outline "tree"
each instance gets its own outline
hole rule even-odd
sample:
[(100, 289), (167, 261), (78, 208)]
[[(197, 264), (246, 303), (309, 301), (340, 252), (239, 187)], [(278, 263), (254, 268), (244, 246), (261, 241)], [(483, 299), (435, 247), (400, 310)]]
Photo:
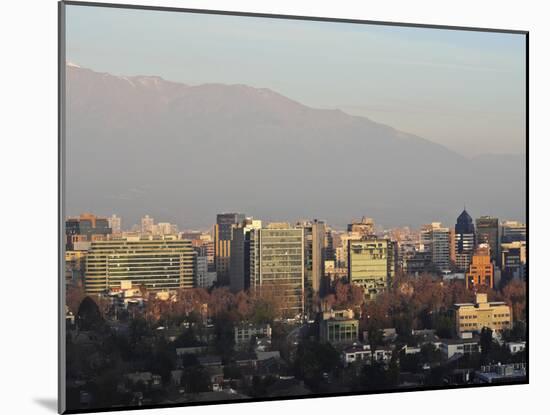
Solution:
[(195, 393), (206, 392), (210, 390), (211, 383), (210, 378), (207, 371), (204, 367), (200, 366), (194, 366), (185, 370), (182, 376), (182, 383), (184, 386), (186, 392)]
[(213, 289), (210, 295), (208, 305), (208, 311), (210, 316), (214, 317), (223, 313), (227, 314), (233, 307), (235, 303), (235, 298), (233, 294), (228, 290), (230, 289), (223, 287), (225, 288), (217, 288)]
[(317, 390), (323, 380), (323, 373), (330, 373), (339, 368), (340, 362), (339, 353), (328, 343), (320, 343), (316, 341), (307, 340), (299, 344), (294, 362), (294, 370), (296, 376), (304, 380), (305, 383), (313, 389)]
[(504, 300), (512, 309), (512, 315), (515, 320), (525, 320), (526, 316), (525, 310), (526, 308), (526, 286), (525, 282), (516, 280), (511, 280), (502, 290), (502, 296)]
[(81, 284), (76, 286), (71, 286), (67, 287), (66, 296), (66, 304), (69, 310), (75, 315), (77, 314), (80, 305), (83, 300), (86, 296), (85, 291)]
[(223, 314), (220, 314), (215, 317), (213, 322), (214, 324), (215, 337), (214, 344), (217, 352), (225, 359), (229, 358), (234, 351), (235, 342), (234, 333), (234, 323), (228, 312)]
[(442, 338), (451, 338), (454, 336), (455, 328), (453, 319), (450, 315), (442, 314), (437, 313), (434, 318), (434, 327), (438, 336)]
[(383, 331), (378, 327), (372, 323), (368, 330), (368, 343), (370, 347), (371, 353), (371, 364), (374, 364), (375, 358), (375, 352), (378, 346), (383, 344)]
[(492, 350), (493, 344), (493, 333), (491, 329), (487, 327), (484, 327), (481, 332), (480, 338), (481, 356), (481, 361), (483, 365), (489, 363), (489, 358)]
[(76, 318), (78, 328), (85, 331), (90, 330), (98, 330), (103, 327), (104, 321), (102, 317), (97, 304), (91, 297), (87, 296), (82, 301), (79, 306)]
[[(390, 378), (387, 373), (384, 367), (384, 364), (379, 362), (375, 362), (369, 365), (365, 365), (362, 370), (361, 375), (359, 379), (360, 383), (360, 389), (373, 390), (379, 390), (388, 388), (390, 385)], [(395, 375), (393, 373), (392, 377)]]

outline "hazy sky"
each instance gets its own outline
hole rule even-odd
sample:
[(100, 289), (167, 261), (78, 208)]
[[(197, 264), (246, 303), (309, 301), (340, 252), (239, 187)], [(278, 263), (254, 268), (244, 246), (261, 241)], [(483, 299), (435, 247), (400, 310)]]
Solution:
[(269, 88), (309, 106), (320, 108), (339, 108), (351, 114), (362, 115), (444, 145), (467, 156), (489, 153), (525, 154), (525, 39), (524, 35), (353, 24), (288, 20), (75, 6), (69, 5), (67, 9), (67, 59), (81, 66), (118, 75), (157, 75), (169, 80), (193, 84), (217, 82)]

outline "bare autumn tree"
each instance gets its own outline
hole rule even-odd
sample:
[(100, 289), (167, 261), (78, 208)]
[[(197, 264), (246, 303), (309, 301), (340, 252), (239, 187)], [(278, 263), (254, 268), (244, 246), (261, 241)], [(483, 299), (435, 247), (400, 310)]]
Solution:
[(77, 286), (69, 286), (66, 291), (66, 304), (69, 310), (75, 315), (78, 311), (78, 309), (82, 301), (86, 296), (85, 291), (81, 284)]
[(341, 281), (337, 281), (334, 287), (334, 291), (336, 302), (335, 306), (339, 308), (343, 308), (348, 306), (350, 284), (344, 283)]
[(512, 315), (514, 320), (520, 320), (524, 321), (526, 317), (525, 308), (526, 310), (526, 283), (522, 281), (512, 280), (503, 288), (502, 293), (503, 300), (510, 306), (512, 307)]
[(190, 289), (179, 289), (177, 295), (177, 301), (173, 303), (177, 314), (188, 316), (192, 313), (196, 313), (200, 314), (203, 308), (204, 304), (209, 304), (212, 300), (212, 295), (209, 295), (207, 291), (201, 288), (194, 288)]
[(246, 320), (250, 318), (254, 305), (253, 299), (251, 297), (248, 293), (244, 291), (239, 291), (235, 296), (235, 302), (236, 312), (241, 320)]
[(235, 298), (228, 288), (222, 287), (213, 289), (209, 296), (208, 307), (208, 314), (211, 316), (215, 316), (219, 315), (223, 313), (228, 313), (235, 304)]

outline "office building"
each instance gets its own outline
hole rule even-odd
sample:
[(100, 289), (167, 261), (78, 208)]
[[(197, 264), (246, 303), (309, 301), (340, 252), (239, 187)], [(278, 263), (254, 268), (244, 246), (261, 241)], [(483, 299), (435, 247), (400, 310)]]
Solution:
[(469, 289), (473, 289), (479, 286), (485, 286), (490, 288), (494, 288), (494, 266), (490, 254), (490, 246), (486, 244), (479, 245), (474, 254), (469, 269), (469, 271), (466, 275), (466, 287)]
[(304, 255), (305, 281), (306, 285), (311, 289), (313, 294), (319, 294), (321, 290), (321, 286), (324, 275), (324, 255), (325, 249), (326, 227), (325, 222), (316, 220), (300, 224), (296, 226), (304, 228)]
[(396, 252), (395, 243), (387, 239), (381, 239), (373, 237), (372, 239), (358, 241), (348, 240), (348, 275), (350, 283), (356, 284), (363, 287), (366, 299), (373, 299), (378, 294), (386, 290), (395, 275), (396, 265)]
[(263, 290), (274, 292), (280, 304), (281, 311), (287, 317), (293, 318), (304, 313), (304, 248), (303, 237), (304, 233), (302, 228), (291, 228), (288, 223), (271, 223), (266, 228), (250, 230), (250, 281), (251, 289), (261, 294)]
[(184, 288), (193, 288), (194, 282), (195, 254), (189, 240), (179, 240), (173, 236), (144, 236), (138, 237), (131, 237), (102, 241), (92, 241), (86, 260), (86, 271), (85, 284), (86, 292), (90, 294), (97, 294), (109, 289), (118, 288), (124, 283), (130, 283), (134, 286), (144, 286), (147, 290), (155, 292), (173, 290)]
[(208, 257), (199, 254), (199, 250), (196, 248), (192, 248), (196, 251), (195, 260), (195, 286), (201, 288), (207, 289), (213, 286), (216, 281), (216, 271), (210, 271), (209, 268)]
[(233, 228), (245, 220), (245, 215), (238, 213), (223, 213), (218, 215), (214, 229), (215, 264), (218, 281), (221, 285), (229, 285), (230, 281), (229, 270), (230, 272), (231, 243), (233, 232)]
[(428, 225), (424, 225), (421, 231), (420, 238), (421, 248), (431, 256), (431, 262), (439, 272), (450, 270), (450, 247), (452, 242), (450, 238), (450, 232), (449, 228), (444, 227), (438, 222), (434, 222)]
[(234, 337), (236, 345), (249, 345), (252, 339), (255, 338), (257, 339), (262, 338), (271, 339), (272, 333), (272, 327), (268, 324), (255, 324), (244, 322), (234, 326)]
[(375, 224), (373, 218), (363, 217), (360, 222), (353, 222), (350, 224), (348, 224), (347, 231), (353, 233), (358, 233), (362, 237), (367, 237), (375, 235)]
[(152, 233), (156, 235), (177, 235), (178, 233), (178, 229), (177, 225), (166, 222), (160, 222), (157, 224), (152, 226)]
[(108, 218), (108, 225), (111, 229), (113, 234), (117, 235), (121, 234), (122, 230), (121, 223), (121, 218), (114, 214), (112, 216)]
[(256, 229), (260, 229), (262, 225), (261, 220), (255, 220), (252, 218), (246, 218), (243, 222), (235, 226), (233, 229), (231, 244), (230, 269), (230, 290), (235, 293), (242, 290), (248, 290), (250, 287), (250, 231)]
[(498, 218), (489, 216), (482, 216), (476, 219), (477, 244), (488, 244), (491, 252), (491, 261), (498, 265), (500, 262), (500, 246), (499, 223)]
[(476, 244), (475, 229), (471, 216), (464, 209), (457, 219), (455, 227), (455, 258), (456, 256), (455, 264), (459, 271), (463, 272), (468, 270)]
[(527, 254), (526, 249), (526, 241), (517, 241), (515, 242), (505, 243), (501, 244), (501, 260), (503, 276), (506, 280), (515, 279), (525, 279), (526, 275)]
[(501, 242), (506, 243), (519, 242), (526, 241), (526, 224), (516, 221), (505, 221), (502, 225), (502, 235)]
[(65, 223), (66, 249), (67, 251), (74, 250), (74, 242), (90, 242), (95, 240), (104, 239), (113, 232), (109, 226), (109, 222), (107, 218), (99, 217), (89, 213), (85, 213), (77, 217), (67, 219)]
[(325, 226), (326, 231), (325, 229), (324, 250), (324, 260), (335, 260), (335, 256), (334, 239), (332, 229), (331, 229), (327, 226)]
[(66, 285), (69, 286), (69, 285), (76, 286), (84, 282), (85, 270), (86, 259), (87, 251), (83, 250), (76, 250), (72, 251), (65, 251), (65, 277)]
[(511, 308), (504, 302), (487, 302), (487, 294), (477, 293), (475, 304), (469, 303), (454, 304), (455, 315), (456, 333), (459, 334), (465, 332), (480, 332), (485, 327), (490, 328), (491, 330), (499, 332), (506, 329), (511, 329), (512, 325), (512, 319)]
[(141, 220), (141, 232), (144, 234), (149, 234), (153, 232), (154, 223), (154, 219), (148, 215), (145, 215)]

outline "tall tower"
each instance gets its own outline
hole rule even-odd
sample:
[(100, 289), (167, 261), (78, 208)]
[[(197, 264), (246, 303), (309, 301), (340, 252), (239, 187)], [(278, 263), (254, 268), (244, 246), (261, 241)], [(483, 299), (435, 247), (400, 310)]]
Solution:
[(230, 288), (232, 292), (237, 292), (242, 290), (246, 290), (250, 288), (250, 231), (257, 229), (261, 229), (262, 224), (261, 220), (256, 220), (252, 218), (246, 218), (243, 223), (236, 225), (233, 229), (231, 244), (230, 261)]
[(121, 218), (114, 214), (112, 216), (108, 218), (109, 227), (111, 228), (113, 234), (120, 234), (121, 232)]
[(286, 223), (272, 223), (264, 228), (250, 230), (250, 289), (260, 293), (273, 293), (279, 302), (278, 306), (285, 317), (293, 317), (304, 314), (304, 228), (292, 228)]
[(499, 264), (500, 260), (500, 246), (499, 223), (498, 218), (489, 216), (482, 216), (476, 219), (476, 228), (477, 232), (476, 239), (478, 244), (485, 243), (489, 245), (491, 262), (492, 261)]
[(141, 220), (141, 232), (145, 234), (148, 233), (152, 233), (154, 224), (154, 219), (148, 215), (145, 215)]
[(438, 222), (434, 222), (429, 225), (424, 225), (421, 234), (421, 242), (424, 247), (424, 251), (428, 253), (431, 257), (431, 261), (437, 268), (440, 271), (448, 270), (450, 265), (450, 258), (451, 256), (449, 240), (450, 236), (450, 232), (449, 228), (444, 227)]
[(218, 283), (222, 285), (230, 285), (229, 275), (231, 252), (231, 242), (233, 234), (233, 228), (242, 223), (245, 219), (245, 215), (240, 213), (222, 213), (217, 215), (216, 224), (214, 230), (215, 263)]
[(455, 246), (456, 266), (461, 271), (467, 271), (471, 262), (476, 243), (475, 227), (472, 219), (468, 212), (464, 209), (457, 219), (455, 227)]

